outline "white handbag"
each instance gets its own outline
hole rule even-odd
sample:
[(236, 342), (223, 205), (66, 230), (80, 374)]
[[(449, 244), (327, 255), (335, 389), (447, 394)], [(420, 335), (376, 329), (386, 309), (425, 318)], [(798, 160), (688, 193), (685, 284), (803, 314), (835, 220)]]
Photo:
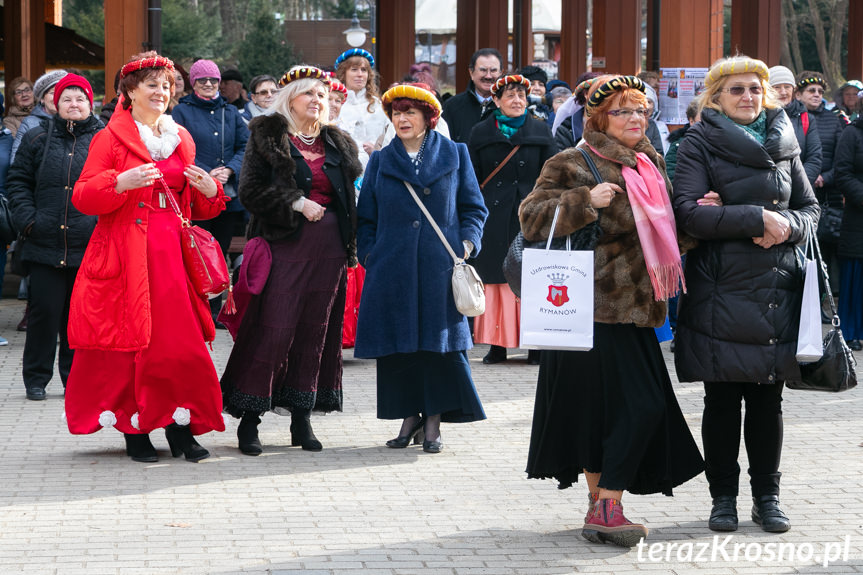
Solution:
[(474, 317), (483, 314), (485, 310), (485, 298), (483, 282), (473, 267), (457, 256), (444, 235), (418, 196), (410, 183), (402, 181), (428, 220), (452, 258), (454, 265), (452, 279), (452, 285), (455, 304), (459, 312), (468, 317)]
[(821, 319), (821, 302), (819, 293), (818, 280), (819, 275), (814, 250), (814, 230), (812, 225), (807, 225), (806, 233), (807, 237), (804, 253), (804, 286), (800, 314), (797, 344), (796, 358), (798, 362), (807, 363), (819, 360), (823, 355), (823, 349)]

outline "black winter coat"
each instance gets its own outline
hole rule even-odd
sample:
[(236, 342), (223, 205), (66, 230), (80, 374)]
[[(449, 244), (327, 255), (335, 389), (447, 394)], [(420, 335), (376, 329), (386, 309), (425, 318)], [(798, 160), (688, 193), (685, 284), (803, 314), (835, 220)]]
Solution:
[(556, 147), (547, 123), (529, 116), (522, 127), (509, 139), (503, 136), (496, 124), (496, 117), (490, 117), (475, 126), (472, 130), (468, 148), (477, 180), (481, 185), (517, 144), (522, 146), (498, 173), (481, 190), (489, 213), (483, 228), (483, 250), (472, 262), (483, 281), (488, 284), (507, 283), (502, 271), (502, 264), (510, 245), (520, 229), (517, 211), (521, 202), (533, 189), (545, 161), (555, 154)]
[(497, 107), (491, 99), (484, 108), (475, 95), (475, 88), (473, 82), (470, 82), (467, 90), (446, 100), (443, 106), (442, 116), (447, 124), (450, 134), (450, 140), (467, 144), (474, 126), (489, 116)]
[[(784, 109), (791, 120), (799, 146), (801, 150), (800, 158), (810, 183), (812, 185), (821, 173), (823, 160), (821, 142), (817, 127), (817, 123), (813, 114), (809, 113), (803, 103), (797, 100), (792, 100)], [(803, 118), (804, 114), (808, 117), (808, 128), (804, 131)]]
[[(687, 292), (679, 300), (675, 361), (679, 381), (716, 381), (772, 383), (801, 379), (795, 355), (803, 281), (793, 245), (803, 239), (806, 221), (817, 224), (820, 210), (799, 158), (799, 146), (787, 115), (780, 109), (767, 109), (767, 140), (763, 146), (732, 121), (709, 107), (702, 112), (702, 121), (691, 128), (680, 145), (675, 176), (673, 204), (679, 228), (700, 240), (699, 246), (687, 254), (685, 274)], [(790, 222), (791, 233), (788, 241), (765, 250), (751, 240), (764, 234), (763, 209), (778, 212)], [(696, 201), (711, 189), (721, 196), (722, 206), (698, 206)]]
[(821, 175), (824, 183), (823, 188), (816, 188), (816, 195), (821, 203), (834, 207), (841, 207), (843, 203), (841, 191), (836, 187), (833, 168), (836, 146), (845, 124), (841, 117), (830, 110), (826, 110), (823, 102), (818, 109), (810, 112), (810, 117), (814, 117), (822, 149), (822, 158)]
[[(287, 119), (279, 114), (254, 117), (249, 124), (251, 135), (247, 143), (238, 189), (239, 199), (251, 215), (248, 237), (261, 236), (270, 241), (285, 239), (298, 232), (306, 220), (302, 213), (294, 210), (293, 203), (301, 197), (310, 197), (312, 174), (300, 151), (290, 142)], [(335, 194), (335, 201), (326, 208), (336, 211), (341, 237), (346, 249), (348, 266), (356, 266), (356, 197), (353, 183), (362, 172), (355, 143), (345, 132), (333, 126), (322, 126), (321, 131), (325, 149), (325, 158), (323, 169), (331, 183)]]
[(838, 248), (838, 253), (841, 257), (863, 259), (863, 117), (855, 120), (841, 135), (836, 151), (834, 166), (835, 180), (845, 199), (845, 204)]
[[(16, 226), (28, 239), (23, 245), (22, 260), (57, 267), (79, 267), (89, 240), (97, 221), (97, 217), (84, 215), (75, 208), (71, 201), (73, 189), (87, 158), (89, 145), (94, 135), (104, 127), (100, 120), (91, 114), (86, 120), (79, 122), (68, 122), (56, 115), (25, 134), (7, 177), (7, 190)], [(50, 128), (51, 133), (44, 165), (42, 161)]]

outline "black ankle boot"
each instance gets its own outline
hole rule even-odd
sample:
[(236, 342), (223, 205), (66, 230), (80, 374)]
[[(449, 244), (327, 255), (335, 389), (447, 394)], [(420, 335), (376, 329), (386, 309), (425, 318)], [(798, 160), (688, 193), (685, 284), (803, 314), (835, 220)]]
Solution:
[(292, 411), (292, 420), (290, 428), (291, 434), (291, 446), (301, 446), (303, 450), (312, 451), (322, 451), (322, 444), (315, 436), (310, 423), (311, 410), (294, 408)]
[(239, 448), (242, 453), (252, 456), (256, 456), (262, 453), (262, 445), (259, 439), (257, 428), (261, 420), (257, 413), (250, 413), (246, 412), (243, 416), (237, 430), (237, 435), (239, 442)]
[(738, 527), (738, 517), (736, 505), (736, 496), (718, 496), (713, 499), (713, 505), (708, 522), (709, 529), (723, 532), (736, 531)]
[(192, 462), (197, 462), (210, 456), (210, 453), (197, 442), (192, 434), (188, 425), (180, 426), (175, 423), (165, 427), (165, 434), (171, 450), (172, 456), (176, 458), (181, 455), (185, 455), (185, 459)]
[(495, 345), (491, 345), (489, 351), (482, 360), (483, 364), (494, 364), (506, 361), (507, 357), (507, 348)]
[(779, 499), (778, 495), (764, 495), (766, 496), (753, 497), (753, 505), (751, 513), (752, 520), (757, 524), (761, 525), (762, 530), (767, 532), (780, 533), (787, 532), (790, 528), (790, 520), (784, 513), (779, 506)]
[(149, 438), (148, 434), (124, 434), (127, 454), (133, 461), (140, 462), (157, 462), (158, 458), (157, 453)]

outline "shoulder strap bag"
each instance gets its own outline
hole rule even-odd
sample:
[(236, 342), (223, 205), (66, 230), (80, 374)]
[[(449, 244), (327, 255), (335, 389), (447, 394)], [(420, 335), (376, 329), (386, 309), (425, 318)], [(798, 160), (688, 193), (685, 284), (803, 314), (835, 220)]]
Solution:
[[(823, 338), (823, 354), (820, 360), (808, 363), (800, 363), (801, 381), (786, 380), (786, 385), (789, 389), (817, 391), (840, 392), (854, 388), (857, 384), (857, 378), (855, 370), (856, 362), (852, 350), (847, 346), (840, 329), (840, 323), (825, 264), (822, 257), (818, 241), (812, 241), (816, 263), (832, 312), (832, 325)], [(807, 226), (807, 238), (813, 238), (813, 226), (810, 222)]]
[(452, 285), (456, 308), (459, 312), (468, 317), (473, 317), (483, 314), (485, 310), (485, 302), (484, 285), (475, 269), (456, 254), (410, 183), (402, 181), (435, 231), (453, 260), (454, 265), (452, 279)]
[[(559, 204), (556, 209), (548, 239), (535, 242), (526, 241), (521, 230), (516, 236), (509, 248), (502, 265), (504, 276), (515, 296), (520, 297), (521, 287), (523, 249), (527, 248), (546, 249), (572, 249), (578, 251), (590, 251), (594, 249), (601, 234), (600, 224), (601, 209), (597, 210), (599, 217), (595, 221), (588, 224), (565, 238), (553, 238), (559, 210)], [(581, 153), (597, 184), (604, 181), (593, 160), (586, 150), (580, 147), (575, 148)]]
[(480, 189), (484, 189), (484, 188), (494, 177), (509, 161), (517, 152), (520, 148), (521, 144), (514, 147), (510, 152), (503, 160), (487, 177), (480, 185)]
[[(224, 142), (225, 138), (225, 105), (221, 109), (221, 143), (219, 165), (222, 166), (226, 166), (224, 154), (225, 154)], [(237, 191), (234, 184), (227, 181), (223, 185), (223, 190), (226, 195), (233, 200), (237, 197)]]
[(200, 295), (209, 298), (219, 295), (231, 285), (226, 260), (217, 241), (209, 232), (197, 226), (191, 225), (190, 221), (183, 217), (172, 192), (165, 182), (163, 178), (158, 178), (173, 209), (181, 222), (181, 247), (184, 266), (195, 291)]

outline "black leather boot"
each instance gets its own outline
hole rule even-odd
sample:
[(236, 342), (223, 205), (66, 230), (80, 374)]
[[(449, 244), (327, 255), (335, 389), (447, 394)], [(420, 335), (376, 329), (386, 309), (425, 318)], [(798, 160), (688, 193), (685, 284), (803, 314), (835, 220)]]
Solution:
[(311, 410), (295, 408), (291, 410), (292, 418), (290, 429), (291, 433), (291, 446), (301, 446), (303, 450), (312, 451), (322, 451), (322, 444), (315, 436), (310, 423)]
[(192, 462), (197, 462), (209, 457), (210, 453), (197, 442), (192, 434), (188, 425), (180, 426), (175, 423), (165, 427), (165, 434), (171, 450), (172, 456), (176, 458), (181, 455), (185, 455), (185, 459)]
[(483, 364), (496, 364), (507, 360), (507, 348), (495, 345), (491, 345), (488, 353), (484, 356), (482, 360)]
[(257, 413), (250, 413), (246, 412), (243, 416), (237, 430), (237, 435), (239, 443), (239, 448), (242, 453), (252, 456), (256, 456), (262, 453), (262, 445), (259, 439), (257, 428), (261, 420)]
[(766, 496), (753, 497), (753, 505), (751, 515), (753, 521), (761, 526), (763, 531), (775, 533), (782, 533), (788, 531), (791, 527), (789, 518), (784, 513), (779, 506), (779, 495), (764, 495)]
[(157, 462), (158, 458), (157, 453), (149, 438), (148, 434), (124, 434), (127, 454), (133, 461), (140, 462)]
[(736, 496), (718, 496), (713, 499), (713, 505), (708, 522), (709, 529), (723, 532), (736, 531), (738, 527), (738, 517), (736, 505)]

